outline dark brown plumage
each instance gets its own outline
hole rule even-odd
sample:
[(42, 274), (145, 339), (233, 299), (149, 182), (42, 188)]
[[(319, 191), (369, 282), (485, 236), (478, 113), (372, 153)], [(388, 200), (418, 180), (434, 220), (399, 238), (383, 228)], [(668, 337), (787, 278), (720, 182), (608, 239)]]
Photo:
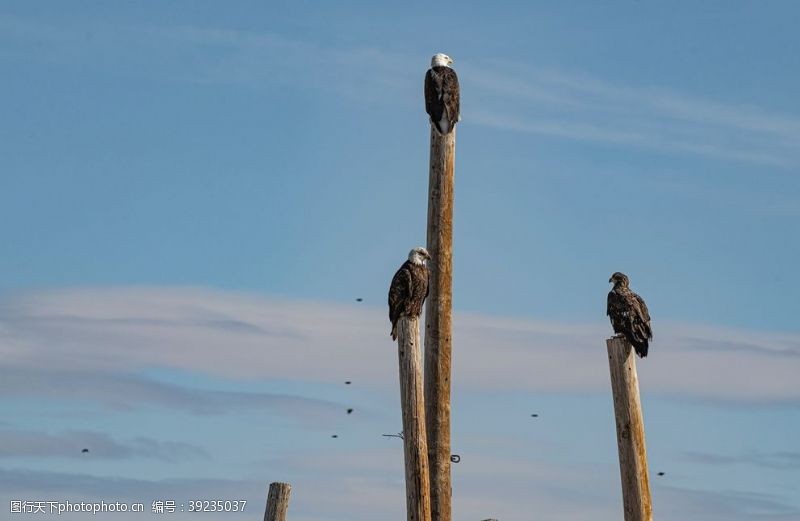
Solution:
[(435, 55), (432, 61), (432, 67), (426, 72), (424, 84), (426, 111), (429, 115), (433, 127), (442, 134), (446, 134), (452, 131), (460, 118), (460, 90), (458, 78), (455, 70), (443, 63), (452, 63), (451, 59), (445, 55)]
[(431, 257), (424, 248), (418, 247), (410, 251), (408, 260), (399, 268), (392, 279), (388, 294), (389, 316), (392, 325), (391, 334), (393, 341), (397, 338), (396, 324), (399, 318), (403, 316), (416, 317), (420, 315), (424, 301), (428, 294), (428, 270), (424, 262)]
[(608, 293), (607, 304), (607, 314), (610, 318), (611, 323), (615, 333), (623, 335), (633, 346), (636, 352), (641, 358), (648, 355), (649, 342), (652, 338), (649, 311), (643, 299), (637, 294), (630, 290), (628, 277), (620, 272), (615, 272), (608, 281), (614, 283), (613, 289)]

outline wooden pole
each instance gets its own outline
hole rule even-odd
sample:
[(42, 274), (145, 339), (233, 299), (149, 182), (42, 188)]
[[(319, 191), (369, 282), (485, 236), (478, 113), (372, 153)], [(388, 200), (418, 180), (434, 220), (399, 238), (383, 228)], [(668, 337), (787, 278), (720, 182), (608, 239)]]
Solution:
[(615, 337), (606, 340), (608, 353), (615, 415), (623, 499), (624, 521), (652, 521), (652, 505), (650, 492), (644, 427), (636, 368), (634, 350), (627, 340), (621, 337)]
[(425, 397), (429, 456), (431, 476), (431, 504), (433, 521), (451, 521), (451, 487), (450, 457), (451, 453), (450, 436), (451, 427), (450, 416), (452, 327), (452, 254), (455, 154), (455, 131), (442, 135), (431, 126), (427, 242), (427, 248), (432, 258), (429, 264), (429, 293), (426, 304), (425, 341)]
[(427, 445), (420, 345), (419, 320), (415, 317), (401, 317), (397, 324), (400, 383), (405, 463), (405, 471), (408, 521), (431, 521), (430, 488)]
[(291, 485), (287, 483), (275, 482), (270, 484), (268, 494), (266, 509), (264, 517), (264, 521), (285, 521), (291, 489)]

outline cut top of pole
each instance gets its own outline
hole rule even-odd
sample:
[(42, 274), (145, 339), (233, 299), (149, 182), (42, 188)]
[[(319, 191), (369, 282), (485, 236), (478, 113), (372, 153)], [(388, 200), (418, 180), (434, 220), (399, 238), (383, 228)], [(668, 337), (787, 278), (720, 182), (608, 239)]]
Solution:
[(291, 491), (291, 484), (280, 482), (272, 482), (269, 487), (266, 509), (264, 517), (264, 521), (285, 521), (288, 508), (289, 499)]

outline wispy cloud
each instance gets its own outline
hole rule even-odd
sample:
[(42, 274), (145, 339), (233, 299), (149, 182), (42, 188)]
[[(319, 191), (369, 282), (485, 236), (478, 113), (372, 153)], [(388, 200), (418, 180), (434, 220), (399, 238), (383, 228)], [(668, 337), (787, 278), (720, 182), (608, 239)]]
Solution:
[[(176, 520), (196, 519), (198, 512), (188, 513), (188, 501), (212, 498), (238, 500), (247, 498), (248, 502), (244, 512), (226, 514), (226, 519), (252, 519), (255, 513), (263, 512), (265, 504), (263, 500), (268, 483), (244, 480), (200, 479), (156, 479), (150, 480), (126, 478), (110, 475), (94, 475), (77, 472), (59, 472), (10, 468), (0, 468), (0, 496), (5, 508), (9, 508), (9, 500), (46, 501), (68, 501), (73, 503), (83, 501), (112, 503), (117, 502), (144, 503), (145, 513), (100, 513), (90, 517), (100, 520), (140, 518), (144, 515), (150, 515), (152, 501), (172, 500), (185, 505), (185, 511), (165, 514)], [(57, 517), (68, 521), (87, 519), (87, 513), (66, 514)]]
[[(692, 96), (656, 85), (631, 85), (592, 76), (581, 72), (538, 68), (535, 63), (474, 59), (464, 56), (457, 59), (463, 94), (463, 125), (478, 125), (581, 142), (647, 149), (669, 154), (693, 155), (770, 167), (793, 168), (800, 164), (800, 116), (777, 113), (752, 104), (736, 104)], [(361, 104), (368, 102), (380, 108), (420, 106), (420, 82), (428, 57), (391, 52), (377, 46), (363, 47), (299, 39), (272, 32), (184, 25), (113, 25), (100, 21), (89, 23), (81, 30), (6, 15), (0, 16), (0, 34), (7, 43), (6, 57), (31, 57), (63, 63), (88, 63), (125, 74), (152, 76), (182, 81), (264, 87), (272, 85), (304, 89), (333, 91)]]
[(800, 452), (781, 451), (773, 452), (751, 451), (731, 455), (715, 454), (703, 452), (689, 451), (685, 454), (690, 461), (712, 465), (747, 465), (778, 470), (785, 470), (800, 469)]
[[(315, 454), (311, 462), (308, 454), (297, 454), (283, 464), (266, 468), (261, 476), (233, 480), (211, 479), (133, 479), (99, 475), (0, 468), (0, 499), (6, 504), (10, 498), (122, 501), (144, 502), (147, 506), (155, 499), (172, 499), (180, 502), (195, 498), (216, 497), (248, 500), (246, 519), (263, 512), (265, 491), (270, 480), (289, 480), (293, 485), (290, 509), (293, 519), (308, 521), (351, 519), (357, 521), (402, 517), (404, 513), (404, 489), (401, 452), (400, 448), (389, 451), (355, 451), (329, 455)], [(616, 464), (555, 464), (524, 458), (506, 458), (486, 455), (472, 458), (454, 470), (454, 517), (466, 519), (526, 519), (534, 511), (537, 517), (555, 521), (569, 521), (577, 519), (616, 520), (622, 515), (619, 494)], [(691, 519), (738, 521), (787, 521), (797, 519), (800, 510), (772, 495), (730, 490), (722, 491), (692, 490), (653, 483), (653, 496), (659, 518), (672, 521)], [(175, 513), (175, 519), (189, 519)]]
[[(211, 413), (222, 402), (250, 406), (294, 409), (291, 397), (209, 393), (143, 379), (136, 373), (152, 367), (174, 368), (228, 378), (275, 378), (333, 383), (350, 378), (382, 390), (396, 379), (396, 361), (383, 309), (306, 301), (278, 300), (237, 293), (203, 289), (157, 288), (112, 288), (20, 293), (0, 300), (0, 346), (3, 393), (32, 392), (26, 382), (37, 381), (42, 392), (88, 395), (58, 383), (72, 376), (83, 379), (87, 388), (109, 390), (94, 397), (129, 403), (125, 396)], [(651, 356), (638, 365), (644, 391), (735, 402), (800, 404), (796, 376), (800, 370), (800, 337), (792, 334), (756, 332), (711, 326), (660, 323)], [(605, 323), (571, 324), (456, 314), (454, 386), (467, 389), (541, 391), (606, 391), (608, 387), (604, 338), (610, 334)], [(313, 400), (302, 410), (336, 411), (336, 404)], [(57, 379), (40, 366), (44, 359), (62, 375)]]
[[(153, 287), (36, 291), (6, 295), (0, 302), (0, 390), (4, 396), (87, 401), (122, 400), (128, 406), (160, 404), (199, 413), (227, 404), (242, 411), (255, 406), (302, 415), (307, 409), (342, 413), (341, 408), (315, 399), (273, 404), (273, 396), (258, 397), (255, 405), (241, 402), (237, 392), (196, 390), (139, 376), (142, 370), (165, 367), (234, 379), (260, 378), (336, 384), (351, 378), (367, 393), (388, 397), (396, 392), (396, 349), (388, 336), (386, 310), (354, 305), (279, 299), (209, 289)], [(149, 502), (156, 498), (247, 497), (257, 511), (263, 509), (263, 493), (270, 480), (285, 480), (294, 484), (292, 510), (299, 521), (350, 519), (358, 521), (403, 516), (404, 494), (401, 444), (380, 438), (381, 429), (391, 420), (381, 419), (336, 440), (337, 444), (298, 443), (285, 451), (264, 451), (256, 460), (225, 467), (226, 480), (129, 479), (87, 474), (0, 469), (0, 500), (15, 498), (95, 498)], [(466, 432), (456, 448), (465, 458), (453, 469), (456, 517), (524, 518), (533, 511), (555, 521), (578, 519), (619, 520), (618, 466), (612, 458), (544, 458), (560, 427), (556, 424), (540, 443), (501, 424), (495, 441), (484, 433)], [(606, 323), (571, 324), (457, 314), (453, 381), (457, 395), (498, 391), (608, 392)], [(795, 335), (743, 331), (697, 325), (661, 324), (651, 357), (638, 365), (643, 394), (659, 392), (738, 402), (798, 403), (797, 375), (800, 345)], [(717, 512), (725, 512), (727, 521), (791, 519), (798, 512), (786, 498), (725, 491), (700, 491), (654, 485), (654, 495), (662, 519), (722, 519)], [(41, 447), (56, 453), (67, 441), (86, 442), (81, 434), (6, 429), (15, 453), (31, 453)], [(167, 439), (152, 443), (101, 435), (95, 440), (113, 456), (152, 457), (152, 451), (171, 453)], [(613, 426), (608, 424), (604, 445), (613, 452)], [(725, 342), (742, 343), (749, 347), (725, 351)], [(703, 340), (716, 342), (714, 350), (702, 345)], [(300, 428), (289, 435), (303, 436)], [(52, 367), (41, 369), (42, 359)], [(24, 445), (28, 433), (33, 445)]]
[(738, 490), (729, 490), (717, 492), (702, 490), (688, 490), (675, 487), (665, 487), (660, 491), (655, 492), (654, 503), (658, 507), (659, 517), (669, 519), (702, 519), (710, 521), (722, 521), (732, 519), (770, 521), (790, 521), (798, 518), (800, 511), (795, 507), (785, 503), (775, 496), (767, 494), (761, 494)]
[(74, 400), (82, 400), (102, 405), (116, 411), (127, 411), (146, 406), (179, 410), (201, 415), (226, 415), (248, 410), (267, 412), (309, 425), (323, 424), (340, 415), (344, 405), (320, 398), (312, 398), (278, 393), (230, 391), (195, 388), (164, 382), (137, 373), (73, 370), (14, 368), (0, 366), (0, 392), (3, 396), (19, 398), (39, 398), (55, 400), (67, 397)]
[(695, 98), (655, 86), (636, 87), (614, 83), (586, 75), (552, 70), (540, 70), (520, 64), (495, 63), (491, 64), (472, 64), (463, 71), (466, 85), (472, 81), (482, 104), (473, 109), (472, 115), (479, 123), (509, 130), (534, 133), (577, 140), (647, 148), (668, 152), (690, 153), (715, 158), (773, 166), (792, 167), (798, 164), (797, 148), (800, 143), (800, 118), (771, 112), (755, 106), (728, 104), (710, 99)]
[[(139, 77), (156, 77), (161, 80), (207, 84), (218, 84), (260, 88), (275, 86), (315, 92), (324, 89), (363, 103), (384, 104), (387, 99), (406, 104), (418, 98), (420, 89), (419, 59), (383, 50), (377, 47), (352, 47), (298, 39), (271, 32), (185, 25), (122, 25), (96, 20), (81, 27), (60, 25), (0, 14), (0, 41), (8, 44), (0, 58), (29, 60), (33, 57), (39, 60), (62, 65), (87, 64), (105, 73)], [(370, 74), (363, 74), (364, 64), (369, 64)]]
[[(198, 446), (178, 441), (161, 441), (146, 437), (138, 437), (123, 441), (116, 440), (107, 434), (95, 431), (69, 431), (54, 433), (49, 432), (2, 429), (0, 433), (0, 459), (27, 457), (48, 458), (54, 457), (63, 458), (123, 459), (134, 458), (156, 459), (166, 462), (174, 462), (189, 459), (207, 459), (209, 456), (205, 450)], [(84, 448), (89, 449), (88, 455), (81, 452)]]

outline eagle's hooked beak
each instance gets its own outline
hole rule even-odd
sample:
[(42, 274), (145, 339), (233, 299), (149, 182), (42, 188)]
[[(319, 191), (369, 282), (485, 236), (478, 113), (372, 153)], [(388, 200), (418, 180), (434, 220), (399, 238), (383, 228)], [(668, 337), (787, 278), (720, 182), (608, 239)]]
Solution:
[(613, 277), (611, 277), (608, 282), (611, 283), (613, 282)]

